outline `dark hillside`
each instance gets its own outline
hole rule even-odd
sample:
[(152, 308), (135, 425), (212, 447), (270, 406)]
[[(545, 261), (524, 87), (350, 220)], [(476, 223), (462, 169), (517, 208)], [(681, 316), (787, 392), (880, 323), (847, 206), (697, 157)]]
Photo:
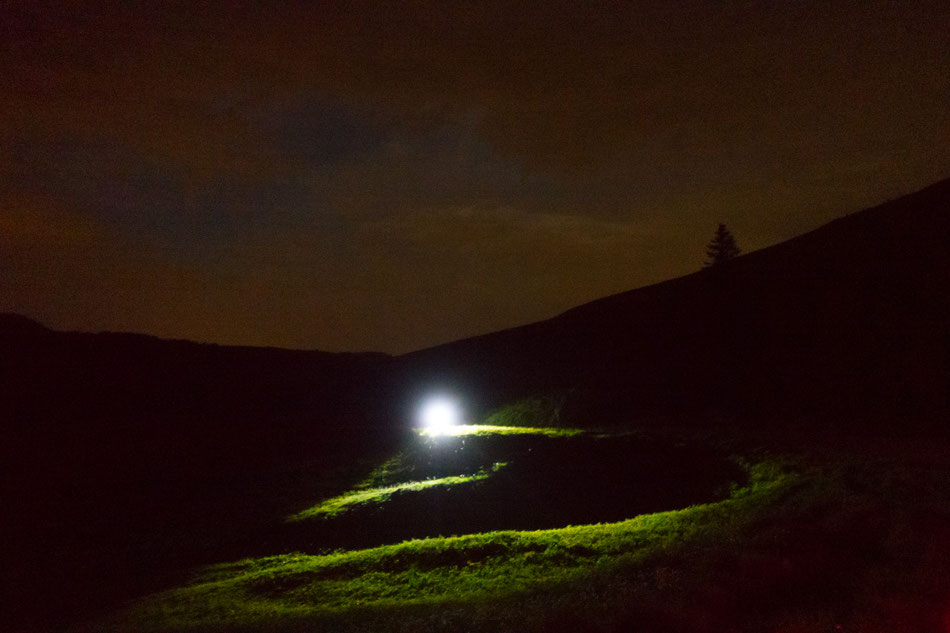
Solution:
[(229, 347), (174, 340), (165, 340), (139, 334), (54, 332), (19, 315), (0, 315), (0, 344), (5, 352), (0, 359), (0, 414), (13, 428), (27, 430), (50, 424), (73, 424), (106, 418), (144, 415), (228, 416), (229, 424), (246, 419), (260, 422), (259, 416), (320, 421), (330, 416), (363, 415), (364, 408), (358, 391), (387, 365), (388, 357), (382, 354), (345, 354), (248, 347)]
[(6, 434), (28, 444), (41, 443), (47, 447), (80, 446), (114, 460), (117, 454), (135, 455), (135, 466), (172, 466), (171, 470), (185, 468), (199, 458), (221, 465), (286, 459), (301, 445), (366, 427), (373, 412), (363, 396), (369, 387), (376, 384), (389, 359), (382, 354), (340, 354), (261, 348), (228, 347), (164, 340), (142, 335), (106, 333), (96, 334), (54, 332), (17, 315), (0, 315), (0, 416)]
[[(0, 582), (0, 609), (16, 622), (19, 613), (52, 620), (23, 623), (24, 630), (41, 630), (59, 618), (68, 618), (161, 586), (166, 574), (223, 556), (234, 544), (255, 538), (282, 501), (274, 496), (297, 463), (308, 462), (325, 471), (371, 451), (390, 436), (378, 427), (378, 410), (364, 396), (374, 390), (391, 359), (381, 354), (345, 354), (207, 345), (131, 334), (54, 332), (18, 315), (0, 315), (0, 490), (4, 504), (0, 553), (5, 571)], [(57, 595), (53, 610), (38, 605), (44, 594)], [(228, 526), (240, 515), (240, 529)]]
[(550, 320), (416, 352), (400, 358), (409, 384), (445, 382), (488, 399), (504, 400), (517, 394), (569, 386), (601, 406), (606, 417), (661, 412), (741, 414), (766, 413), (797, 418), (846, 414), (861, 420), (892, 418), (933, 420), (950, 410), (950, 247), (950, 183), (948, 179), (911, 195), (847, 216), (792, 240), (682, 278), (608, 297), (573, 309)]

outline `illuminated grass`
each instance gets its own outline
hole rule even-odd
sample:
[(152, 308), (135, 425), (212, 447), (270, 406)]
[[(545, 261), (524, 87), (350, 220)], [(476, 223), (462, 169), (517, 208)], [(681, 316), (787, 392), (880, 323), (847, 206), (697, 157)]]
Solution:
[(557, 397), (537, 396), (524, 399), (502, 407), (485, 418), (481, 424), (461, 425), (433, 430), (426, 428), (415, 429), (418, 434), (425, 437), (453, 436), (524, 435), (537, 435), (549, 437), (570, 437), (585, 433), (582, 429), (562, 427), (560, 412), (563, 400)]
[(473, 435), (476, 436), (501, 435), (539, 435), (549, 437), (569, 437), (581, 435), (584, 431), (580, 429), (553, 427), (540, 427), (508, 426), (481, 424), (475, 425), (458, 425), (450, 428), (437, 431), (433, 431), (427, 428), (421, 428), (415, 429), (418, 435), (425, 437), (454, 436), (452, 437)]
[(800, 478), (767, 461), (750, 468), (750, 485), (736, 490), (726, 501), (636, 517), (622, 522), (532, 531), (500, 531), (445, 538), (432, 538), (320, 556), (293, 554), (252, 559), (209, 567), (192, 584), (152, 596), (113, 620), (97, 624), (96, 630), (132, 631), (309, 630), (406, 630), (410, 621), (422, 622), (414, 630), (451, 630), (435, 616), (447, 607), (481, 613), (483, 630), (499, 617), (522, 617), (505, 611), (504, 601), (518, 594), (547, 600), (545, 591), (597, 577), (609, 588), (638, 566), (649, 565), (651, 557), (696, 544), (730, 541), (738, 529), (753, 524), (800, 482)]
[(502, 462), (497, 462), (490, 471), (482, 471), (472, 475), (450, 476), (426, 480), (401, 483), (383, 487), (353, 490), (342, 495), (325, 500), (314, 506), (288, 517), (287, 521), (297, 521), (307, 519), (315, 519), (332, 518), (358, 505), (373, 503), (384, 503), (395, 493), (420, 491), (428, 488), (443, 487), (473, 482), (486, 479), (506, 465)]
[(489, 425), (531, 427), (539, 428), (562, 427), (561, 412), (564, 400), (563, 396), (534, 396), (503, 406), (489, 415), (483, 422)]

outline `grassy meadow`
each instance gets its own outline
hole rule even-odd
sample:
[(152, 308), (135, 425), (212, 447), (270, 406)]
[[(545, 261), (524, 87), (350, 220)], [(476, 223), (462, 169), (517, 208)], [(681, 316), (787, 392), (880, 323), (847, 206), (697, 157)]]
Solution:
[(584, 430), (551, 425), (557, 418), (551, 402), (537, 398), (498, 410), (470, 429), (445, 435), (413, 434), (378, 464), (351, 474), (351, 485), (275, 520), (273, 553), (203, 566), (187, 582), (143, 598), (80, 631), (761, 631), (940, 631), (950, 624), (950, 587), (944, 543), (950, 538), (950, 502), (941, 494), (950, 484), (947, 468), (937, 460), (880, 458), (871, 453), (764, 449), (753, 441), (686, 432), (652, 432), (641, 429)]

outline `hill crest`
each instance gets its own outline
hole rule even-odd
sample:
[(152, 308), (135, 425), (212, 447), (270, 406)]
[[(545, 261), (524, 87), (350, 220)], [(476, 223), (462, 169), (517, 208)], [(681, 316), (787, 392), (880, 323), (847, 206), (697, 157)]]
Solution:
[(867, 411), (878, 406), (919, 416), (950, 409), (944, 386), (950, 383), (950, 355), (946, 333), (950, 318), (950, 206), (950, 178), (909, 195), (843, 217), (783, 243), (747, 254), (722, 266), (592, 301), (544, 321), (422, 350), (400, 357), (414, 382), (442, 382), (493, 400), (553, 388), (579, 388), (610, 393), (624, 413), (662, 410), (772, 412), (780, 411), (795, 415), (837, 411)]

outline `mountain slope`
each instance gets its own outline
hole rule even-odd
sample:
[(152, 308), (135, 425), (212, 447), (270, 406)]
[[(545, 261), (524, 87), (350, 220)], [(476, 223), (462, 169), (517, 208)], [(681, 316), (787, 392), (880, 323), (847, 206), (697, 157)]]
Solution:
[(558, 386), (593, 390), (617, 409), (612, 415), (661, 411), (786, 414), (794, 416), (848, 413), (868, 417), (896, 415), (925, 418), (950, 409), (950, 294), (950, 179), (913, 194), (845, 217), (792, 240), (746, 255), (718, 268), (584, 304), (550, 320), (416, 352), (400, 358), (409, 383), (444, 383), (491, 400)]
[[(15, 630), (59, 630), (57, 623), (157, 588), (185, 568), (222, 557), (238, 543), (260, 540), (288, 494), (305, 477), (294, 469), (307, 462), (322, 473), (372, 451), (391, 435), (372, 424), (373, 407), (362, 395), (388, 366), (391, 358), (380, 354), (339, 354), (258, 348), (224, 347), (131, 334), (55, 332), (18, 315), (0, 315), (0, 498), (4, 499), (0, 551), (5, 571), (0, 580), (0, 608)], [(44, 603), (50, 594), (56, 596), (54, 608)]]
[(921, 191), (845, 217), (789, 241), (746, 255), (720, 267), (594, 301), (545, 321), (422, 350), (392, 360), (380, 355), (345, 355), (200, 345), (131, 335), (54, 333), (12, 314), (0, 319), (0, 336), (7, 352), (0, 361), (3, 417), (75, 417), (75, 412), (117, 416), (149, 410), (233, 415), (240, 418), (333, 417), (337, 414), (387, 423), (426, 390), (441, 387), (461, 392), (477, 408), (529, 393), (569, 388), (598, 392), (618, 409), (616, 415), (655, 411), (750, 413), (900, 415), (922, 417), (950, 409), (950, 292), (950, 179)]

